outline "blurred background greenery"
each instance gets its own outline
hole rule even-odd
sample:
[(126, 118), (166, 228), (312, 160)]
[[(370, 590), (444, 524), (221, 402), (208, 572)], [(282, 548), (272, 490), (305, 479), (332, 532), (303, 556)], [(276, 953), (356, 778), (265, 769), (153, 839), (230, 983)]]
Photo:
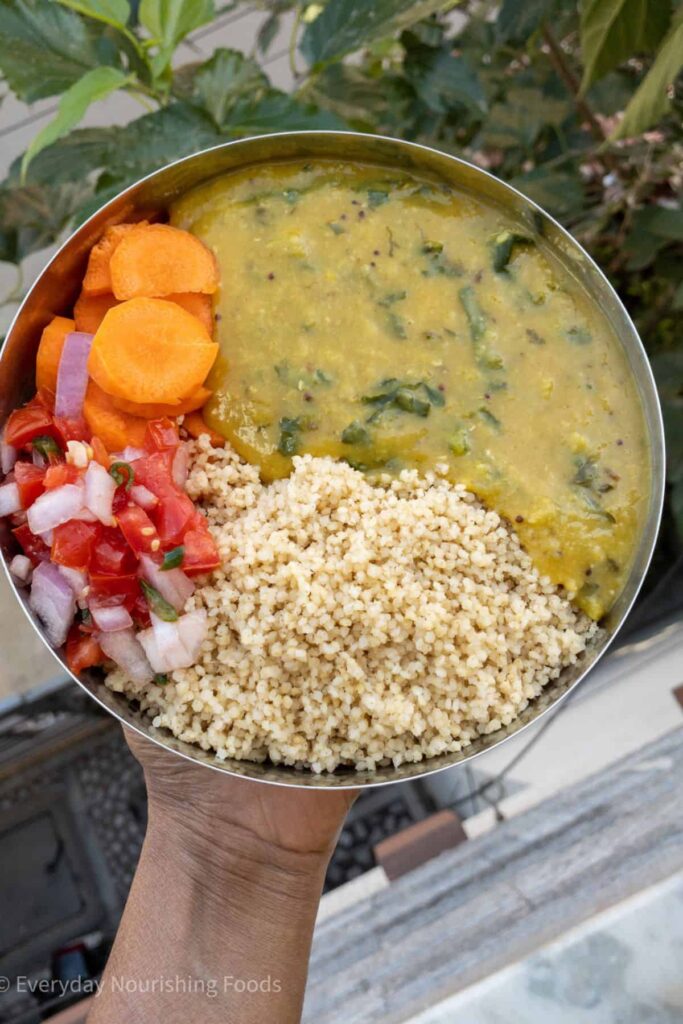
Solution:
[[(650, 355), (661, 394), (668, 440), (668, 501), (655, 578), (683, 552), (683, 287), (682, 128), (683, 6), (666, 0), (468, 0), (456, 3), (439, 0), (265, 0), (217, 5), (207, 0), (0, 0), (0, 69), (5, 89), (29, 105), (50, 96), (59, 98), (58, 110), (0, 184), (0, 260), (19, 265), (26, 256), (51, 244), (129, 182), (175, 158), (240, 136), (287, 129), (343, 128), (382, 133), (429, 144), (465, 158), (511, 182), (557, 217), (587, 248), (610, 277), (634, 319)], [(203, 63), (180, 63), (177, 47), (199, 27), (242, 5), (263, 11), (252, 53), (220, 47)], [(141, 102), (141, 115), (123, 126), (78, 128), (89, 107), (121, 90)], [(272, 87), (262, 65), (284, 22), (291, 25), (289, 57), (295, 87), (288, 93)]]

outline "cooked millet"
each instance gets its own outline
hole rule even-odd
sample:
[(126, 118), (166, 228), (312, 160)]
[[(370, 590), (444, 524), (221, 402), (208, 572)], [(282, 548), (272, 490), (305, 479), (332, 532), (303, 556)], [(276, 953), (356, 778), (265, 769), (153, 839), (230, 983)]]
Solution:
[(108, 676), (108, 686), (136, 697), (157, 725), (224, 758), (269, 760), (325, 772), (343, 764), (369, 770), (381, 763), (414, 761), (460, 749), (482, 733), (489, 733), (511, 722), (562, 668), (574, 662), (597, 633), (597, 627), (535, 569), (509, 526), (465, 489), (436, 474), (408, 471), (370, 483), (359, 471), (328, 458), (296, 457), (291, 477), (268, 485), (231, 448), (213, 448), (206, 436), (192, 444), (188, 494), (204, 508), (224, 563), (191, 597), (186, 608), (207, 608), (209, 632), (196, 666), (174, 672), (165, 686), (152, 685), (140, 698), (118, 670)]

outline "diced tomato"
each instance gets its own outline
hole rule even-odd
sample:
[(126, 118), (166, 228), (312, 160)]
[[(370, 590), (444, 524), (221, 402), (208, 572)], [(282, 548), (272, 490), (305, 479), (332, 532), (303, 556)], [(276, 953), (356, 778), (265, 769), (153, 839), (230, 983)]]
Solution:
[(180, 544), (188, 527), (192, 521), (195, 509), (191, 499), (186, 495), (177, 490), (168, 493), (160, 499), (158, 506), (151, 510), (151, 516), (157, 528), (163, 549)]
[(169, 491), (177, 491), (172, 478), (172, 465), (174, 454), (173, 450), (155, 452), (134, 461), (133, 466), (135, 477), (135, 483), (144, 485), (161, 500)]
[(163, 549), (181, 543), (185, 531), (190, 523), (195, 512), (195, 508), (189, 497), (175, 486), (172, 477), (172, 464), (175, 451), (170, 449), (153, 453), (134, 462), (135, 482), (143, 485), (159, 498), (159, 505), (151, 511), (151, 518), (157, 528)]
[(94, 545), (98, 536), (98, 524), (76, 520), (72, 520), (54, 528), (51, 552), (51, 561), (72, 568), (85, 571), (89, 566)]
[(186, 532), (183, 538), (184, 554), (181, 569), (190, 576), (212, 571), (220, 565), (220, 558), (216, 544), (205, 524), (203, 527), (197, 528), (193, 527)]
[(64, 417), (54, 417), (54, 428), (53, 433), (56, 439), (61, 445), (62, 448), (66, 449), (66, 442), (70, 440), (88, 441), (90, 437), (90, 432), (83, 417), (74, 418), (72, 419)]
[(45, 482), (46, 470), (27, 462), (16, 462), (14, 469), (14, 478), (19, 490), (20, 501), (23, 509), (27, 509), (45, 489)]
[(161, 544), (157, 530), (152, 521), (145, 511), (134, 503), (128, 503), (117, 515), (118, 524), (124, 537), (133, 551), (138, 555), (142, 553), (151, 553), (160, 549)]
[(65, 484), (74, 484), (80, 480), (82, 473), (76, 466), (63, 462), (48, 467), (45, 473), (45, 480), (44, 478), (45, 489), (51, 489), (62, 486)]
[(161, 418), (163, 419), (152, 420), (148, 423), (145, 436), (144, 446), (146, 450), (151, 452), (162, 451), (175, 451), (180, 442), (177, 426), (169, 418)]
[(17, 448), (22, 448), (35, 438), (42, 435), (54, 436), (55, 432), (53, 418), (49, 410), (40, 396), (36, 395), (30, 402), (10, 414), (5, 427), (4, 439), (6, 443)]
[(145, 629), (151, 627), (151, 619), (149, 607), (147, 601), (141, 592), (130, 607), (129, 604), (128, 609), (135, 623), (138, 628)]
[(105, 660), (103, 652), (94, 637), (83, 634), (77, 625), (73, 625), (69, 633), (66, 643), (66, 659), (68, 668), (74, 675), (78, 675), (85, 669), (101, 664)]
[(93, 436), (91, 439), (90, 444), (93, 450), (93, 456), (94, 460), (103, 466), (108, 470), (111, 462), (109, 455), (103, 443), (99, 437)]
[(132, 607), (141, 592), (138, 575), (132, 573), (118, 576), (94, 574), (90, 572), (88, 600), (101, 605), (115, 605), (124, 604), (128, 607)]
[(42, 538), (32, 533), (27, 524), (23, 524), (12, 531), (14, 536), (21, 547), (24, 553), (31, 561), (34, 567), (43, 561), (48, 561), (50, 558), (50, 549)]
[(119, 529), (112, 527), (99, 526), (98, 536), (93, 551), (89, 570), (96, 575), (129, 575), (135, 573), (137, 566), (137, 560)]

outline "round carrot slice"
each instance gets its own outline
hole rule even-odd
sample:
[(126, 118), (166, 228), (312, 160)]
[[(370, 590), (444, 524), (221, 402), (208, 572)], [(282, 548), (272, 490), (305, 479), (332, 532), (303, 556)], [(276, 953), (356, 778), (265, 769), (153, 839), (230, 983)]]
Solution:
[(107, 311), (119, 302), (111, 293), (88, 296), (82, 291), (74, 307), (75, 330), (94, 334), (99, 327)]
[(167, 416), (172, 417), (186, 414), (201, 408), (212, 394), (211, 390), (201, 387), (187, 397), (175, 404), (137, 404), (124, 399), (113, 397), (112, 400), (116, 407), (129, 414), (150, 419), (162, 418)]
[(216, 261), (211, 251), (196, 237), (184, 230), (166, 224), (151, 224), (137, 227), (123, 236), (111, 256), (110, 269), (113, 294), (122, 300), (138, 297), (164, 297), (176, 293), (193, 292), (211, 294), (218, 288), (219, 276)]
[(52, 393), (56, 393), (58, 367), (61, 358), (62, 350), (66, 336), (76, 329), (74, 320), (68, 318), (56, 316), (43, 330), (36, 358), (36, 389), (41, 390), (46, 390)]
[(158, 403), (175, 405), (201, 387), (217, 355), (218, 345), (212, 342), (207, 332), (198, 319), (174, 303), (155, 298), (135, 298), (121, 303), (107, 312), (94, 338), (88, 364), (90, 375), (109, 395), (139, 404)]
[(92, 379), (88, 385), (83, 410), (86, 422), (92, 434), (97, 436), (108, 451), (120, 451), (127, 446), (143, 447), (147, 425), (146, 419), (131, 416), (115, 407), (111, 399)]
[(214, 322), (211, 296), (205, 294), (188, 292), (186, 293), (172, 293), (165, 297), (167, 301), (172, 301), (183, 307), (186, 311), (197, 317), (204, 326), (209, 334), (213, 336)]
[(113, 225), (106, 229), (99, 241), (91, 249), (82, 286), (83, 294), (88, 296), (101, 295), (112, 292), (112, 284), (110, 270), (110, 265), (112, 254), (122, 239), (126, 234), (143, 226), (146, 222), (124, 223)]

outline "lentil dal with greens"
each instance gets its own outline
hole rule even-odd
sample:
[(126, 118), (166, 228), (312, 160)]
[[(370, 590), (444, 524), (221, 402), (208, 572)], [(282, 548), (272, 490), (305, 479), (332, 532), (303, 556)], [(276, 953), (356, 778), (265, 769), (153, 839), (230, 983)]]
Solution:
[(538, 571), (575, 596), (576, 604), (596, 620), (607, 612), (622, 589), (642, 525), (648, 488), (642, 469), (648, 464), (642, 413), (628, 366), (608, 324), (536, 231), (520, 227), (495, 207), (442, 184), (385, 168), (320, 160), (316, 163), (290, 162), (238, 171), (194, 190), (175, 204), (171, 222), (197, 235), (216, 255), (222, 283), (215, 307), (220, 354), (206, 384), (215, 393), (204, 408), (205, 420), (269, 481), (289, 475), (294, 455), (331, 456), (371, 475), (415, 468), (425, 471), (446, 463), (448, 478), (470, 489), (488, 506), (510, 521)]

